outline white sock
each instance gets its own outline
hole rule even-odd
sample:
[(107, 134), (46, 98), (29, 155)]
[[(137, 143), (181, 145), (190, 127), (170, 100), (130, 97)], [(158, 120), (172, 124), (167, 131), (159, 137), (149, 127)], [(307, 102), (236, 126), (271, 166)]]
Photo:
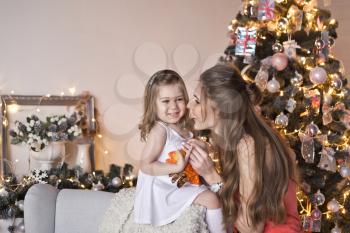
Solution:
[(223, 220), (223, 216), (222, 209), (220, 208), (216, 209), (207, 209), (206, 212), (206, 222), (208, 226), (210, 233), (226, 233), (225, 224), (224, 226)]

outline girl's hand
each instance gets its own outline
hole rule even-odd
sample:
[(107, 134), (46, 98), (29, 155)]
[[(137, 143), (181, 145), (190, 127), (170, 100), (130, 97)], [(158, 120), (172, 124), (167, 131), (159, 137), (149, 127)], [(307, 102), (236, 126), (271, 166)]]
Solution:
[(192, 139), (183, 145), (186, 152), (192, 147), (192, 151), (191, 152), (189, 161), (193, 168), (197, 173), (198, 174), (203, 177), (208, 184), (211, 184), (222, 181), (216, 170), (214, 166), (214, 164), (207, 151), (206, 145), (205, 143), (198, 140)]
[(192, 150), (192, 146), (191, 148), (190, 146), (188, 150), (184, 150), (186, 151), (186, 155), (184, 156), (180, 153), (182, 152), (177, 152), (179, 156), (178, 155), (177, 161), (176, 165), (175, 163), (176, 169), (176, 173), (183, 171), (187, 164), (189, 159), (190, 154)]

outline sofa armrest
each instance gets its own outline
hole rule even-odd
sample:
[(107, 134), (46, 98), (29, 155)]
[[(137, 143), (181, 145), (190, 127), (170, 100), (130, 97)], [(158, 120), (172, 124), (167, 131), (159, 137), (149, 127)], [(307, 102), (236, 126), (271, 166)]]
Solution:
[(105, 213), (110, 205), (110, 201), (116, 195), (112, 193), (98, 191), (84, 190), (80, 190), (64, 189), (59, 193), (57, 197), (56, 208), (55, 229), (55, 233), (97, 233), (99, 224), (101, 223)]
[(36, 184), (31, 187), (28, 191), (25, 197), (24, 204), (24, 213), (25, 233), (55, 233), (55, 223), (56, 201), (59, 190), (54, 187), (50, 185), (44, 184)]

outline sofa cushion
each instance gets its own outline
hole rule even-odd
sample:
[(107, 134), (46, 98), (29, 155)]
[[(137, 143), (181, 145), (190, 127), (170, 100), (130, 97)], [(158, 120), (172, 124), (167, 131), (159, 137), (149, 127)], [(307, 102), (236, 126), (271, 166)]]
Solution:
[(105, 212), (110, 204), (110, 200), (114, 197), (114, 193), (103, 192), (99, 191), (83, 190), (78, 190), (64, 189), (59, 193), (57, 197), (56, 208), (55, 229), (55, 233), (94, 233), (98, 232), (98, 226), (102, 220)]
[(24, 204), (24, 209), (25, 229), (26, 233), (54, 233), (55, 225), (55, 220), (56, 198), (59, 190), (54, 187), (50, 185), (44, 184), (36, 184), (31, 187), (28, 191), (25, 197)]

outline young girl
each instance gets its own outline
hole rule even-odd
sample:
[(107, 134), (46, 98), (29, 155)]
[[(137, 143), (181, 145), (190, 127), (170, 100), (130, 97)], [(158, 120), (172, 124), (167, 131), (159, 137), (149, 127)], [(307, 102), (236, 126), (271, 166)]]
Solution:
[(207, 208), (206, 215), (206, 220), (210, 233), (221, 233), (225, 232), (223, 225), (222, 213), (219, 201), (215, 193), (209, 190), (203, 185), (194, 185), (186, 183), (183, 187), (178, 188), (176, 184), (171, 181), (169, 174), (181, 172), (185, 167), (188, 161), (189, 153), (186, 154), (185, 158), (178, 156), (178, 161), (174, 164), (166, 163), (169, 152), (182, 149), (182, 143), (191, 137), (188, 127), (188, 115), (186, 107), (188, 101), (188, 97), (185, 85), (181, 77), (175, 72), (171, 70), (161, 70), (153, 75), (148, 82), (145, 89), (144, 102), (144, 114), (139, 128), (141, 132), (141, 139), (146, 141), (137, 182), (134, 210), (135, 222), (139, 224), (151, 224), (155, 226), (159, 226), (171, 223), (179, 217), (183, 211), (193, 203), (202, 205)]

